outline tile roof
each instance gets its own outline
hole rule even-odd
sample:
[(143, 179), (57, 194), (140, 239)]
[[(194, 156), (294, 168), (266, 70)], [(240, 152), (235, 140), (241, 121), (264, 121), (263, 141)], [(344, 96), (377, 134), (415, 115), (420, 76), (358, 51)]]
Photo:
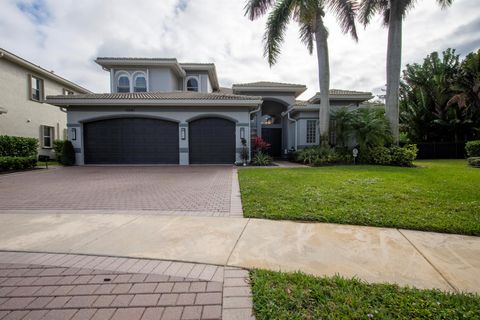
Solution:
[(242, 87), (273, 87), (271, 86), (278, 87), (291, 87), (293, 86), (304, 87), (306, 86), (301, 84), (283, 83), (279, 82), (261, 81), (257, 81), (259, 82), (245, 83), (233, 84), (233, 86)]
[(260, 97), (241, 95), (237, 95), (226, 93), (206, 93), (182, 91), (177, 91), (173, 92), (148, 92), (126, 93), (110, 93), (88, 94), (66, 95), (47, 96), (47, 100), (73, 100), (84, 99), (107, 100), (260, 100)]
[[(366, 92), (349, 90), (337, 89), (330, 89), (330, 91), (329, 91), (331, 95), (371, 95), (371, 92)], [(317, 93), (318, 95), (321, 93)]]

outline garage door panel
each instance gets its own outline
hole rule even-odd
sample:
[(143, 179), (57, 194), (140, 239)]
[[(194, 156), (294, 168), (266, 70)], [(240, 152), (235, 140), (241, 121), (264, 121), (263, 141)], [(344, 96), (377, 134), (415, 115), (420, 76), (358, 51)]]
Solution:
[(233, 164), (235, 161), (235, 130), (236, 126), (234, 122), (220, 118), (204, 118), (190, 122), (189, 127), (189, 142), (190, 164)]
[(84, 137), (85, 163), (90, 164), (178, 164), (179, 158), (178, 151), (178, 124), (173, 122), (156, 119), (144, 118), (121, 118), (117, 119), (109, 119), (86, 123), (84, 125)]

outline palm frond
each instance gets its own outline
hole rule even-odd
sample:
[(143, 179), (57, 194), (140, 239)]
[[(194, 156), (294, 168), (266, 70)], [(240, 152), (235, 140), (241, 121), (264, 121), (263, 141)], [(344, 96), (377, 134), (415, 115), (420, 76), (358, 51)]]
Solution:
[(251, 21), (259, 17), (264, 15), (273, 4), (276, 0), (248, 0), (244, 8), (245, 10), (245, 15), (247, 15)]
[(360, 3), (359, 10), (359, 15), (358, 13), (360, 23), (364, 25), (365, 26), (370, 23), (371, 19), (379, 12), (382, 10), (382, 7), (379, 0), (364, 0)]
[(309, 23), (305, 23), (300, 26), (300, 37), (302, 42), (306, 45), (309, 52), (311, 54), (313, 53), (314, 45), (314, 35), (315, 29), (313, 24)]
[(264, 56), (267, 57), (270, 66), (276, 63), (278, 55), (280, 54), (281, 48), (281, 44), (283, 43), (286, 30), (293, 13), (293, 4), (295, 0), (279, 0), (269, 15), (266, 25), (266, 30), (264, 36)]
[(440, 8), (444, 9), (448, 7), (453, 4), (453, 0), (437, 0), (437, 3), (442, 7)]
[(341, 29), (345, 33), (350, 33), (353, 38), (358, 42), (358, 37), (356, 29), (355, 20), (356, 15), (358, 10), (358, 4), (356, 0), (329, 0), (328, 3), (330, 9), (335, 13), (340, 24)]

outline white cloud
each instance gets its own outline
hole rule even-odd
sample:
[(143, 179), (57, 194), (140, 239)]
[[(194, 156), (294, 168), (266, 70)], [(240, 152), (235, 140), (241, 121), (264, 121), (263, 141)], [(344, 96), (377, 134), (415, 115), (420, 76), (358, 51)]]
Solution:
[[(181, 61), (216, 63), (221, 84), (229, 87), (232, 83), (262, 80), (280, 81), (306, 84), (309, 89), (302, 97), (307, 98), (318, 90), (317, 57), (309, 55), (306, 49), (298, 39), (298, 28), (294, 23), (290, 25), (281, 56), (277, 64), (271, 68), (263, 57), (263, 46), (262, 41), (265, 19), (251, 22), (243, 14), (244, 0), (149, 0), (141, 1), (119, 0), (26, 0), (22, 1), (4, 0), (0, 4), (0, 46), (84, 86), (96, 92), (108, 92), (108, 74), (92, 61), (98, 56), (129, 56), (176, 57)], [(451, 8), (442, 11), (437, 5), (435, 0), (422, 0), (408, 16), (404, 25), (403, 63), (420, 62), (425, 55), (435, 50), (443, 50), (450, 46), (457, 47), (461, 50), (473, 50), (480, 46), (478, 32), (480, 3), (476, 0), (456, 0)], [(326, 22), (330, 32), (329, 42), (331, 63), (331, 88), (370, 90), (381, 87), (385, 81), (384, 70), (387, 34), (379, 19), (365, 29), (359, 25), (360, 42), (356, 43), (348, 36), (341, 33), (334, 18), (328, 17)], [(41, 10), (46, 10), (45, 19), (36, 19), (31, 13), (19, 10), (19, 3), (40, 5)]]

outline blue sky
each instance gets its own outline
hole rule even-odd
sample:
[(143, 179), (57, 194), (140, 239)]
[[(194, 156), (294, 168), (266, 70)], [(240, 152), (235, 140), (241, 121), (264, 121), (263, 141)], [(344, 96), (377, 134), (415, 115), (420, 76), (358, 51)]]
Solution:
[[(298, 37), (298, 28), (293, 22), (289, 27), (278, 64), (270, 68), (264, 58), (262, 41), (265, 19), (252, 22), (243, 15), (245, 2), (241, 0), (138, 0), (1, 0), (0, 5), (0, 46), (84, 86), (96, 92), (107, 92), (109, 88), (109, 75), (92, 61), (98, 56), (126, 56), (177, 57), (180, 61), (216, 63), (221, 85), (229, 86), (233, 83), (266, 80), (306, 84), (309, 89), (301, 98), (308, 98), (318, 90), (318, 78), (316, 56), (310, 56)], [(436, 4), (436, 0), (420, 0), (404, 22), (403, 53), (403, 64), (420, 62), (428, 53), (454, 47), (461, 54), (480, 48), (480, 0), (455, 0), (453, 6), (447, 10), (441, 10)], [(359, 25), (360, 42), (356, 43), (348, 36), (341, 33), (336, 20), (329, 14), (325, 20), (330, 33), (331, 88), (380, 91), (385, 82), (385, 63), (387, 31), (381, 26), (380, 17), (365, 29)]]

